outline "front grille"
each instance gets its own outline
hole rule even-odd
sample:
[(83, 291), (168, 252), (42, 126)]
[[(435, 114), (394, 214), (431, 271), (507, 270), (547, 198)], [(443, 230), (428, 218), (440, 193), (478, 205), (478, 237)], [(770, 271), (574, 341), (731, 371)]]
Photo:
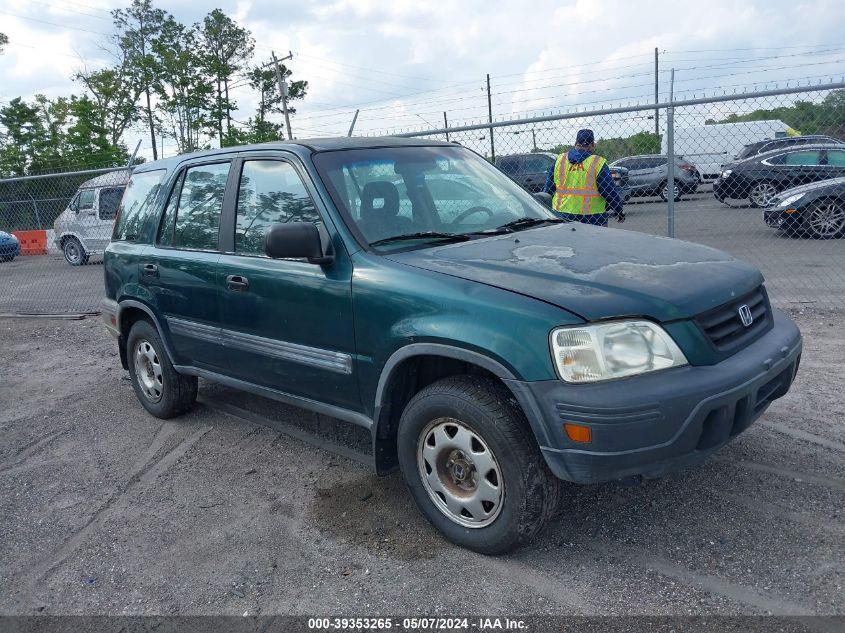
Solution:
[[(696, 322), (716, 349), (721, 352), (735, 351), (748, 344), (770, 329), (772, 324), (771, 308), (765, 289), (762, 285), (750, 293), (720, 306), (696, 317)], [(743, 306), (747, 306), (753, 319), (750, 325), (745, 326), (742, 321), (739, 310)]]

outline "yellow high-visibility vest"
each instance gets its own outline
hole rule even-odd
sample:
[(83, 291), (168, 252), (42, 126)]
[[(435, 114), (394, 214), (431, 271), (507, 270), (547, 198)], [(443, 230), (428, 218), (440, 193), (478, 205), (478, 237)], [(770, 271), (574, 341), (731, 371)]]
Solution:
[(568, 161), (567, 152), (563, 152), (557, 159), (554, 169), (554, 182), (556, 187), (552, 202), (552, 207), (555, 212), (580, 215), (589, 215), (605, 213), (606, 204), (605, 200), (599, 193), (597, 187), (597, 178), (598, 174), (607, 161), (603, 157), (595, 155), (589, 155), (583, 162), (573, 164)]

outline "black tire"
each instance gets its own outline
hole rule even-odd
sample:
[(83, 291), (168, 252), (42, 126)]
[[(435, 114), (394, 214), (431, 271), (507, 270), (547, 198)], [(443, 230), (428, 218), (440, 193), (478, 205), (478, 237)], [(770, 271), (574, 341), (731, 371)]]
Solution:
[(87, 264), (89, 258), (89, 254), (85, 250), (80, 241), (76, 237), (66, 237), (62, 244), (62, 251), (67, 263), (73, 266), (79, 266)]
[[(452, 542), (482, 554), (502, 554), (520, 547), (542, 530), (558, 509), (561, 484), (548, 469), (526, 419), (508, 390), (494, 380), (468, 376), (455, 376), (433, 383), (415, 395), (402, 413), (397, 438), (400, 467), (411, 494), (423, 515)], [(437, 494), (430, 482), (432, 469), (429, 460), (442, 465), (451, 463), (455, 452), (447, 441), (432, 444), (428, 442), (439, 427), (450, 424), (449, 420), (458, 421), (461, 433), (468, 433), (477, 448), (473, 455), (478, 462), (490, 451), (486, 459), (496, 467), (482, 476), (486, 479), (495, 470), (495, 479), (502, 492), (498, 506), (491, 503), (483, 508), (493, 516), (484, 518), (473, 528), (458, 522), (474, 520), (474, 516), (462, 517), (448, 509), (442, 492)], [(468, 471), (479, 489), (480, 474), (470, 459)], [(434, 472), (435, 477), (453, 476), (453, 470), (448, 466)], [(437, 459), (423, 452), (429, 449), (439, 451)], [(464, 460), (460, 451), (455, 460)], [(446, 462), (441, 461), (440, 455), (445, 455)], [(452, 503), (462, 504), (451, 497)]]
[[(667, 202), (668, 200), (668, 182), (664, 182), (659, 186), (658, 194), (662, 201)], [(682, 194), (683, 193), (680, 185), (675, 181), (674, 188), (674, 199), (676, 202), (681, 200)]]
[(763, 180), (748, 187), (748, 198), (750, 205), (754, 208), (765, 208), (774, 196), (780, 192), (780, 187), (771, 181)]
[[(127, 356), (130, 376), (133, 388), (140, 402), (149, 413), (158, 418), (167, 419), (180, 415), (190, 410), (196, 401), (198, 384), (196, 376), (188, 376), (177, 373), (170, 362), (159, 334), (153, 324), (146, 320), (140, 320), (132, 325), (127, 340)], [(136, 355), (141, 356), (139, 349), (149, 347), (144, 355), (150, 364), (137, 360)], [(139, 371), (147, 373), (142, 376)]]
[(815, 202), (803, 211), (804, 221), (802, 227), (804, 233), (815, 239), (835, 239), (845, 236), (845, 202), (833, 199), (823, 199)]

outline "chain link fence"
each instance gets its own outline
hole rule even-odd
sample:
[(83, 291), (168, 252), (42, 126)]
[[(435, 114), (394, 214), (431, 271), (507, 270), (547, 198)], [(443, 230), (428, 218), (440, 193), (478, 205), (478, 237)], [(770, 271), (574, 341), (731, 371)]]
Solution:
[[(845, 82), (812, 87), (783, 89), (588, 111), (400, 134), (457, 142), (487, 157), (524, 187), (535, 192), (545, 189), (547, 174), (557, 155), (571, 147), (578, 129), (592, 128), (596, 138), (596, 152), (607, 159), (626, 200), (626, 223), (611, 226), (707, 244), (758, 266), (764, 272), (773, 302), (781, 307), (845, 309), (845, 239), (845, 181)], [(101, 254), (109, 239), (116, 210), (129, 176), (127, 168), (0, 180), (0, 313), (75, 313), (96, 311), (103, 289)]]
[[(792, 88), (643, 105), (403, 133), (407, 137), (435, 138), (459, 143), (482, 154), (526, 188), (537, 193), (546, 187), (547, 175), (559, 153), (571, 149), (578, 129), (592, 128), (596, 139), (595, 152), (608, 160), (614, 178), (626, 197), (626, 223), (610, 222), (613, 227), (672, 237), (713, 246), (759, 267), (765, 275), (773, 302), (781, 307), (845, 309), (845, 239), (845, 192), (845, 82), (813, 87)], [(667, 158), (672, 144), (674, 161)]]

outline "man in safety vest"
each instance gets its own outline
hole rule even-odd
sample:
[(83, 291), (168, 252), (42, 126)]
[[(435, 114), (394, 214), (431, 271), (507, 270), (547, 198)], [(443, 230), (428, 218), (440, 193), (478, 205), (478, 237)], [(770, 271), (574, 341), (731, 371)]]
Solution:
[(561, 153), (548, 175), (545, 191), (552, 195), (552, 209), (560, 217), (574, 221), (606, 227), (611, 211), (620, 223), (625, 221), (624, 202), (614, 182), (606, 161), (603, 157), (593, 154), (595, 143), (593, 131), (589, 129), (582, 129), (577, 132), (575, 147), (566, 152)]

